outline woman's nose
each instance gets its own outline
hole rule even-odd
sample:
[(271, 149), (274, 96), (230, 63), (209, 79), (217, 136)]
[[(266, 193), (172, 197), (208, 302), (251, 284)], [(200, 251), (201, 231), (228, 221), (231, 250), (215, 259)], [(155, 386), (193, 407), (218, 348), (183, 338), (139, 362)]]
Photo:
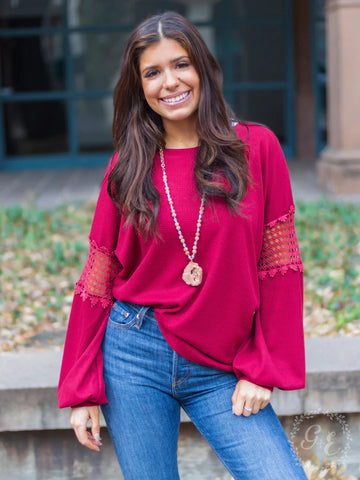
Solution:
[(179, 82), (179, 79), (175, 72), (171, 70), (164, 72), (164, 87), (169, 89), (173, 88), (177, 86)]

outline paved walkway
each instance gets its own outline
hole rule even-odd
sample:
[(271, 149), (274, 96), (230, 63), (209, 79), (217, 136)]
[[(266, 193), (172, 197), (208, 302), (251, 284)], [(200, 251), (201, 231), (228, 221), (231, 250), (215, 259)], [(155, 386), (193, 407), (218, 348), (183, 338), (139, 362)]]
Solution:
[[(28, 205), (34, 204), (43, 208), (51, 207), (57, 204), (83, 200), (92, 200), (96, 199), (104, 171), (102, 167), (95, 168), (44, 170), (34, 170), (14, 172), (0, 172), (0, 205), (13, 205), (18, 203)], [(324, 194), (317, 188), (316, 179), (315, 164), (311, 162), (307, 163), (294, 162), (289, 162), (290, 174), (295, 198), (314, 200), (321, 198)]]
[[(97, 168), (34, 170), (14, 172), (0, 172), (0, 205), (7, 206), (16, 204), (31, 205), (36, 205), (42, 208), (51, 207), (58, 204), (86, 200), (96, 200), (105, 167), (97, 167)], [(295, 199), (317, 200), (326, 195), (317, 188), (315, 162), (299, 162), (293, 161), (288, 164)], [(360, 192), (358, 196), (337, 196), (336, 199), (347, 201), (360, 201)]]
[(62, 169), (17, 171), (15, 172), (11, 171), (0, 172), (0, 205), (4, 205), (8, 206), (16, 204), (31, 205), (36, 205), (42, 208), (52, 207), (57, 204), (66, 203), (81, 200), (91, 200), (96, 199), (104, 171), (104, 168), (84, 168), (82, 169)]
[[(86, 200), (96, 200), (105, 167), (87, 168), (16, 171), (0, 171), (0, 206), (8, 206), (16, 204), (31, 205), (36, 205), (42, 208), (51, 207), (58, 204)], [(288, 165), (295, 199), (317, 200), (322, 198), (326, 195), (318, 188), (316, 181), (316, 162), (289, 161)], [(353, 201), (360, 202), (360, 191), (358, 196), (350, 195), (344, 195), (333, 197), (328, 194), (328, 198), (346, 201)]]

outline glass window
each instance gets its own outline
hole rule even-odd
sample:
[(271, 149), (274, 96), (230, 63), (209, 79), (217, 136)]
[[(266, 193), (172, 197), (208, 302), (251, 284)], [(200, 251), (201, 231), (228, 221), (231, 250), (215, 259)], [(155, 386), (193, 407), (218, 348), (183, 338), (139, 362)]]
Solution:
[(1, 41), (1, 58), (0, 62), (2, 87), (7, 88), (9, 93), (13, 92), (48, 91), (65, 89), (65, 71), (63, 41), (63, 35), (57, 33), (56, 35), (32, 36), (3, 38)]
[(282, 17), (285, 6), (284, 4), (286, 0), (255, 0), (232, 0), (231, 11), (232, 18), (236, 21), (240, 19), (259, 18), (268, 19), (272, 19)]
[(68, 143), (66, 129), (65, 102), (59, 101), (48, 101), (38, 102), (35, 101), (31, 102), (5, 102), (4, 106), (5, 142), (7, 155), (20, 155), (64, 152), (68, 150)]
[(284, 29), (278, 26), (254, 26), (250, 28), (241, 27), (233, 31), (233, 68), (234, 82), (248, 82), (284, 81), (286, 76), (286, 52), (285, 33)]
[(113, 104), (111, 96), (99, 99), (81, 99), (76, 102), (76, 120), (78, 144), (79, 151), (84, 152), (109, 151), (113, 150), (112, 138), (111, 134), (112, 128)]
[[(75, 162), (81, 153), (100, 152), (106, 154), (113, 149), (111, 135), (113, 110), (112, 91), (118, 78), (122, 53), (130, 31), (142, 19), (165, 10), (177, 11), (185, 16), (198, 27), (208, 46), (222, 64), (224, 75), (224, 88), (229, 101), (239, 117), (269, 125), (286, 145), (291, 141), (289, 129), (293, 128), (291, 115), (293, 86), (289, 68), (289, 51), (286, 47), (291, 38), (291, 0), (177, 0), (45, 0), (0, 0), (0, 101), (4, 103), (3, 117), (0, 121), (1, 135), (5, 140), (5, 156), (9, 156), (68, 152), (71, 137), (71, 154)], [(324, 64), (322, 43), (318, 42), (317, 62), (320, 67)], [(67, 120), (72, 102), (74, 102), (75, 117), (68, 125)], [(259, 82), (255, 91), (241, 84)], [(278, 89), (272, 82), (283, 82), (283, 90)], [(324, 102), (323, 96), (318, 95), (319, 102)], [(326, 0), (312, 0), (320, 3)]]
[(107, 26), (128, 23), (131, 7), (130, 3), (134, 2), (124, 1), (102, 0), (100, 3), (99, 0), (77, 0), (68, 3), (68, 22), (71, 27), (82, 26), (105, 25)]
[(103, 25), (109, 26), (117, 25), (132, 26), (148, 16), (152, 15), (164, 10), (175, 10), (181, 13), (185, 13), (185, 2), (179, 1), (148, 0), (145, 2), (142, 0), (125, 0), (121, 1), (107, 0), (78, 0), (69, 2), (68, 12), (69, 22), (70, 26), (84, 26)]
[(76, 90), (107, 89), (113, 89), (117, 80), (119, 75), (121, 56), (127, 40), (128, 34), (124, 32), (116, 33), (93, 33), (89, 34), (77, 33), (71, 35), (70, 37), (74, 66), (74, 70), (75, 76), (74, 81)]
[(63, 21), (63, 0), (14, 0), (1, 0), (0, 5), (0, 19), (3, 28), (17, 28), (40, 27), (57, 27), (62, 25)]
[(233, 107), (236, 113), (240, 119), (256, 122), (264, 124), (273, 130), (278, 137), (281, 143), (285, 143), (286, 139), (285, 124), (286, 126), (285, 115), (285, 92), (281, 91), (241, 91), (234, 94), (235, 101)]

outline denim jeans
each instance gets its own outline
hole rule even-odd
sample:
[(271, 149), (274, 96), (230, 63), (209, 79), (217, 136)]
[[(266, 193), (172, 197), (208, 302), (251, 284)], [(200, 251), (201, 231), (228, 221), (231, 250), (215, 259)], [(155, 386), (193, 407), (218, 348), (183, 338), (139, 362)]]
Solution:
[(180, 407), (182, 407), (205, 438), (235, 480), (307, 480), (304, 471), (270, 403), (256, 414), (246, 417), (233, 415), (231, 397), (237, 382), (236, 376), (232, 373), (200, 365), (187, 360), (175, 352), (165, 340), (159, 328), (151, 307), (116, 301), (111, 311), (103, 343), (104, 377), (108, 402), (102, 409), (117, 456), (125, 480), (179, 480), (177, 462), (177, 445), (180, 421)]

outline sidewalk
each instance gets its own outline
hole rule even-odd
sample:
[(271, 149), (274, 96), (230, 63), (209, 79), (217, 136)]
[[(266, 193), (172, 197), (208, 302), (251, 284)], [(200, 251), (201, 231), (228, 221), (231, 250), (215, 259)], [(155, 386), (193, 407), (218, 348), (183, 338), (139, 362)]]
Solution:
[[(96, 200), (105, 167), (91, 168), (47, 170), (34, 170), (14, 172), (0, 172), (0, 206), (7, 206), (18, 204), (30, 205), (34, 204), (42, 208), (47, 208), (58, 204), (84, 200)], [(316, 178), (315, 163), (303, 163), (292, 161), (289, 166), (294, 195), (295, 199), (316, 200), (322, 198), (323, 194), (316, 185)]]
[[(96, 200), (105, 169), (105, 167), (87, 168), (62, 169), (17, 171), (5, 172), (0, 171), (0, 206), (8, 206), (16, 204), (31, 205), (36, 205), (42, 208), (48, 208), (59, 204), (87, 200), (92, 201)], [(289, 161), (288, 164), (294, 196), (295, 200), (318, 200), (326, 196), (317, 186), (316, 162)], [(343, 195), (334, 197), (327, 195), (330, 200), (354, 201), (360, 202), (360, 191), (358, 196), (350, 195)]]
[(12, 171), (0, 172), (0, 206), (10, 206), (15, 204), (30, 205), (36, 205), (42, 208), (50, 208), (58, 204), (67, 203), (85, 200), (96, 200), (105, 168), (98, 168), (36, 170), (20, 171)]

